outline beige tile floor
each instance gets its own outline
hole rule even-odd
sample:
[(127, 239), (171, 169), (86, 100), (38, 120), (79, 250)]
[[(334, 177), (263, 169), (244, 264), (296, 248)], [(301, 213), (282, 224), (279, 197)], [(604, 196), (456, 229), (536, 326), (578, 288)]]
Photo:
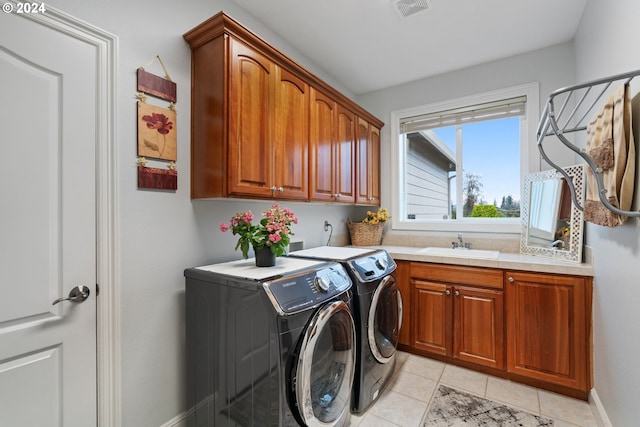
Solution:
[(597, 423), (587, 402), (473, 371), (426, 358), (399, 351), (395, 375), (378, 401), (365, 413), (352, 417), (350, 427), (421, 427), (433, 395), (438, 385), (442, 384), (537, 415), (554, 420), (554, 427), (596, 427)]

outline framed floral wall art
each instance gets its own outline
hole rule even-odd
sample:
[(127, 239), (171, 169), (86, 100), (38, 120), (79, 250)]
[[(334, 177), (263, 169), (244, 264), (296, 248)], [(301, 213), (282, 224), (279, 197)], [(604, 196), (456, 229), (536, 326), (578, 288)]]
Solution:
[(138, 156), (143, 157), (174, 161), (177, 160), (177, 147), (176, 112), (171, 110), (142, 102), (138, 102), (138, 119), (137, 123), (138, 133)]

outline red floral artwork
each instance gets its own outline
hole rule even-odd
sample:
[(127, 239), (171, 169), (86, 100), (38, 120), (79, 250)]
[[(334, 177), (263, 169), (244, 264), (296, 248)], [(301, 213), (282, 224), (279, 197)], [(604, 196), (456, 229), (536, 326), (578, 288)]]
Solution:
[(138, 155), (142, 157), (152, 158), (177, 161), (176, 112), (172, 110), (166, 109), (139, 101), (138, 106)]
[(150, 114), (152, 115), (143, 115), (142, 120), (146, 122), (147, 127), (151, 129), (156, 129), (160, 134), (164, 135), (168, 134), (173, 127), (173, 123), (163, 114), (155, 113)]

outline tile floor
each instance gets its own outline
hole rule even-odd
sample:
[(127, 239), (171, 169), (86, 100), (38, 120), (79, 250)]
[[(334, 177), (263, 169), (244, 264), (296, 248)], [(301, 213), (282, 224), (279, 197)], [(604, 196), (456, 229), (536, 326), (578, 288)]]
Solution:
[(537, 415), (554, 420), (554, 427), (598, 427), (589, 403), (583, 401), (473, 371), (415, 355), (399, 352), (395, 375), (380, 398), (366, 413), (352, 417), (350, 427), (421, 427), (433, 395), (438, 385), (442, 384)]

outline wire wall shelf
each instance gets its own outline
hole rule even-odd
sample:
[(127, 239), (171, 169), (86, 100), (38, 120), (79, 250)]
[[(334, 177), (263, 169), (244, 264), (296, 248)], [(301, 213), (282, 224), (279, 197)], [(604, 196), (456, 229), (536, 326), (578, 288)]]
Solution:
[(640, 69), (580, 84), (559, 89), (551, 93), (544, 108), (537, 130), (537, 143), (539, 151), (544, 160), (561, 174), (568, 184), (573, 202), (580, 211), (584, 209), (578, 198), (571, 178), (564, 169), (553, 162), (544, 151), (543, 142), (547, 136), (555, 136), (568, 148), (580, 156), (585, 161), (595, 178), (599, 200), (606, 208), (619, 215), (631, 217), (640, 217), (640, 211), (626, 211), (612, 205), (607, 198), (601, 170), (584, 148), (580, 148), (567, 139), (567, 134), (587, 130), (587, 123), (598, 110), (604, 99), (621, 84), (629, 84), (636, 76), (640, 75)]

